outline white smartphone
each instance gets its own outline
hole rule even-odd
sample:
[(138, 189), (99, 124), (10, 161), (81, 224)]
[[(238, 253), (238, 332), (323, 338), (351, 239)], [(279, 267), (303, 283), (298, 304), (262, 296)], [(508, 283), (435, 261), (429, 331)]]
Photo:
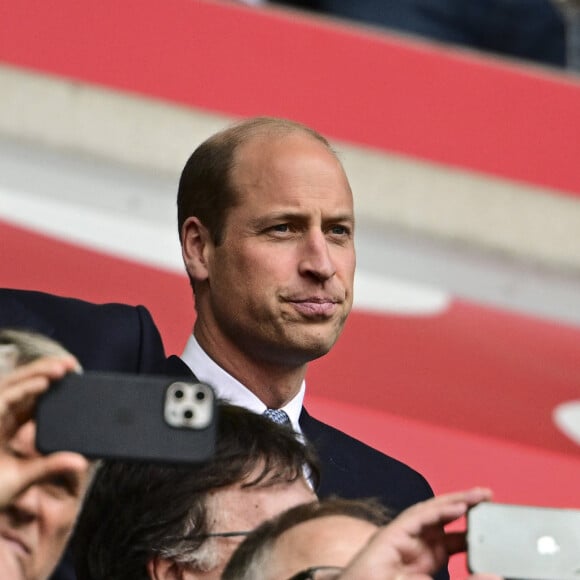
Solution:
[(545, 580), (580, 580), (580, 509), (568, 509), (537, 507), (485, 502), (469, 510), (467, 517), (467, 561), (470, 572), (496, 574), (506, 579)]

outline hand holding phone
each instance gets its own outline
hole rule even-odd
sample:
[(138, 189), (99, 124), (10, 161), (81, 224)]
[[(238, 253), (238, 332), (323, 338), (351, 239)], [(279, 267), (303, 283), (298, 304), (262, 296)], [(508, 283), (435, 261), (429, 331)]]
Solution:
[(25, 490), (39, 481), (44, 481), (57, 474), (74, 471), (78, 473), (87, 468), (86, 460), (75, 454), (54, 454), (47, 457), (39, 456), (32, 448), (32, 432), (28, 430), (21, 431), (23, 427), (33, 419), (36, 402), (43, 392), (49, 387), (50, 381), (61, 377), (75, 368), (79, 364), (71, 356), (55, 357), (44, 357), (16, 368), (18, 351), (10, 345), (0, 345), (0, 358), (9, 352), (10, 358), (3, 372), (0, 363), (0, 509), (4, 509)]

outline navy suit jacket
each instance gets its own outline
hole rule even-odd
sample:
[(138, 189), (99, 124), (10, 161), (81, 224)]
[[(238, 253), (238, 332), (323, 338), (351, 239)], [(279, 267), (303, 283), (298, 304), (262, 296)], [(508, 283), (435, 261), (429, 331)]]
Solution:
[(85, 370), (100, 370), (124, 372), (151, 372), (158, 367), (165, 358), (161, 337), (146, 307), (113, 303), (97, 304), (72, 298), (67, 298), (41, 292), (0, 288), (0, 327), (35, 331), (54, 339), (75, 355)]
[[(76, 356), (84, 369), (122, 372), (143, 373), (153, 372), (166, 358), (159, 333), (148, 310), (142, 306), (130, 306), (122, 304), (95, 304), (85, 301), (57, 296), (40, 292), (8, 289), (0, 289), (0, 328), (10, 328), (35, 331), (54, 339)], [(70, 553), (68, 551), (51, 580), (74, 580), (75, 576)]]

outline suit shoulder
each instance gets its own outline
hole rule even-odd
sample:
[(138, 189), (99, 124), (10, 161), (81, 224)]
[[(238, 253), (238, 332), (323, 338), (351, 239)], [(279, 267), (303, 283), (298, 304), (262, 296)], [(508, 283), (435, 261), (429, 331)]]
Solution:
[[(373, 496), (382, 500), (384, 504), (398, 511), (434, 495), (431, 487), (423, 475), (405, 463), (380, 451), (336, 428), (310, 416), (304, 410), (301, 420), (301, 426), (307, 439), (313, 444), (321, 461), (322, 477), (322, 495), (338, 494), (347, 497)], [(327, 477), (332, 472), (332, 477)]]
[(316, 431), (316, 436), (312, 439), (316, 439), (319, 445), (330, 446), (339, 449), (345, 449), (349, 450), (349, 454), (356, 462), (358, 458), (362, 462), (367, 463), (369, 460), (378, 467), (382, 467), (389, 466), (390, 469), (400, 469), (405, 472), (412, 473), (421, 478), (424, 479), (419, 473), (403, 462), (384, 453), (359, 440), (352, 436), (332, 426), (310, 416), (309, 419), (313, 422), (314, 428), (308, 431)]
[(83, 314), (92, 314), (98, 312), (103, 313), (110, 312), (115, 314), (122, 313), (128, 313), (139, 307), (113, 302), (100, 304), (81, 299), (74, 297), (68, 297), (50, 293), (31, 290), (0, 288), (0, 303), (31, 312), (49, 314), (52, 312), (59, 312), (64, 311), (69, 312), (73, 311)]
[(154, 364), (165, 357), (160, 335), (151, 315), (145, 307), (112, 302), (100, 304), (80, 299), (31, 290), (9, 289), (0, 289), (0, 326), (20, 328), (39, 332), (55, 339), (76, 355), (85, 368), (95, 370), (147, 371)]
[(88, 322), (93, 326), (102, 326), (107, 325), (112, 321), (121, 319), (126, 322), (146, 326), (154, 326), (153, 320), (148, 310), (143, 306), (135, 306), (116, 302), (104, 303), (97, 303), (73, 297), (67, 297), (38, 291), (0, 288), (0, 303), (2, 310), (0, 317), (0, 325), (7, 325), (26, 326), (37, 320), (58, 326), (58, 321), (64, 316), (68, 323), (81, 328)]

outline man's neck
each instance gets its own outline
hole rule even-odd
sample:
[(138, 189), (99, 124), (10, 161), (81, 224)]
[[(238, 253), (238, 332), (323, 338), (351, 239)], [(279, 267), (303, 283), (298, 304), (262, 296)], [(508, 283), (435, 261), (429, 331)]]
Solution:
[(299, 391), (304, 380), (307, 364), (297, 366), (277, 364), (253, 357), (247, 353), (238, 349), (228, 341), (222, 341), (218, 344), (196, 329), (194, 335), (199, 344), (208, 356), (225, 371), (247, 388), (267, 406), (273, 408), (279, 408), (283, 406), (296, 396)]

